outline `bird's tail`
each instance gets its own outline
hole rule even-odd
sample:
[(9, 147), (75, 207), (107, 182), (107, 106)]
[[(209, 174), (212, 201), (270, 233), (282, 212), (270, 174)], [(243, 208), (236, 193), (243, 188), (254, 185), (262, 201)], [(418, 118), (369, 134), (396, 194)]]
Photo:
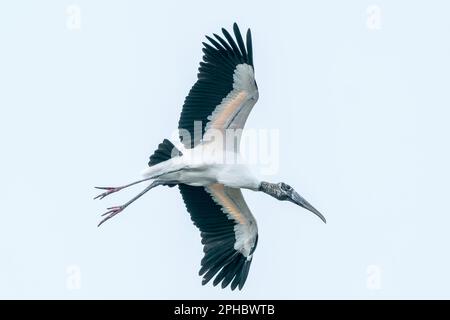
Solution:
[(150, 157), (148, 164), (149, 167), (145, 169), (142, 173), (143, 176), (148, 177), (156, 177), (169, 171), (176, 169), (174, 166), (176, 164), (166, 162), (166, 161), (176, 157), (180, 157), (183, 154), (173, 145), (174, 144), (165, 138), (162, 143), (160, 143), (155, 151)]
[(182, 154), (173, 144), (172, 142), (167, 139), (164, 139), (163, 142), (158, 145), (158, 149), (150, 156), (149, 164), (148, 162), (149, 167), (153, 166), (157, 164), (165, 161), (174, 157), (181, 156)]

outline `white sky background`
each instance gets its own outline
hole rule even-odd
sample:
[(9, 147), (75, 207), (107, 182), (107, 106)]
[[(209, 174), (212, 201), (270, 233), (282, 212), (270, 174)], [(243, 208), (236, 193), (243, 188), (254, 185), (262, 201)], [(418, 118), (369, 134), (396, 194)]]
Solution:
[[(450, 59), (448, 4), (444, 1), (376, 1), (381, 11), (380, 30), (372, 30), (366, 26), (369, 1), (228, 1), (76, 1), (81, 11), (80, 31), (67, 28), (66, 1), (11, 1), (0, 4), (0, 147), (1, 206), (0, 241), (0, 298), (288, 298), (450, 298), (449, 215)], [(125, 202), (142, 187), (95, 202), (95, 185), (119, 185), (137, 178), (157, 145), (176, 128), (184, 98), (195, 81), (204, 35), (219, 31), (222, 26), (230, 28), (235, 20), (243, 30), (252, 27), (255, 68), (261, 96), (247, 123), (248, 128), (280, 129), (280, 171), (270, 179), (289, 183), (328, 218), (327, 225), (305, 210), (258, 193), (244, 192), (248, 203), (258, 221), (260, 239), (244, 291), (238, 292), (202, 284), (198, 274), (202, 252), (199, 231), (193, 226), (177, 189), (157, 188), (98, 230), (99, 215), (107, 207)]]

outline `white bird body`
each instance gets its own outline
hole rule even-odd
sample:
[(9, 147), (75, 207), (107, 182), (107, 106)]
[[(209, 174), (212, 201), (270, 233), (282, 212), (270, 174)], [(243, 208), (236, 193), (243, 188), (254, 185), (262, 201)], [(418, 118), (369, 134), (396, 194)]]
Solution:
[(229, 187), (250, 189), (255, 191), (259, 188), (261, 181), (256, 173), (255, 168), (247, 163), (240, 153), (220, 148), (215, 143), (202, 143), (191, 149), (183, 149), (181, 156), (174, 157), (166, 161), (145, 169), (142, 173), (145, 178), (158, 177), (158, 180), (175, 182), (195, 186), (207, 186), (215, 183), (219, 183)]

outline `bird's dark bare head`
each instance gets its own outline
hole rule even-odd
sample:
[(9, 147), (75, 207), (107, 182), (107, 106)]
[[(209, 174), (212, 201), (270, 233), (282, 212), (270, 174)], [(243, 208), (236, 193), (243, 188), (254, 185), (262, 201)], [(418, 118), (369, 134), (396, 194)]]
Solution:
[(322, 221), (326, 223), (326, 220), (324, 216), (301, 196), (289, 185), (283, 182), (277, 183), (271, 183), (262, 181), (259, 190), (264, 192), (281, 201), (289, 201), (298, 205), (308, 210), (318, 216)]

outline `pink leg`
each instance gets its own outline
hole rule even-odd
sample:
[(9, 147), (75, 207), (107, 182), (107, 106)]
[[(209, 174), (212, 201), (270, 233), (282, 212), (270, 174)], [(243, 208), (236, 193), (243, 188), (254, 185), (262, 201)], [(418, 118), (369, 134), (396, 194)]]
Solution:
[(121, 212), (129, 205), (145, 194), (147, 192), (153, 188), (157, 186), (162, 185), (169, 183), (169, 182), (158, 181), (154, 181), (137, 195), (123, 205), (119, 206), (110, 207), (106, 213), (102, 214), (102, 216), (106, 216), (98, 225), (98, 227), (108, 220), (110, 219)]
[(145, 178), (131, 183), (123, 186), (117, 187), (95, 187), (96, 189), (107, 190), (93, 198), (95, 199), (100, 199), (100, 200), (107, 196), (111, 194), (119, 191), (126, 188), (142, 182), (149, 180), (153, 178)]

